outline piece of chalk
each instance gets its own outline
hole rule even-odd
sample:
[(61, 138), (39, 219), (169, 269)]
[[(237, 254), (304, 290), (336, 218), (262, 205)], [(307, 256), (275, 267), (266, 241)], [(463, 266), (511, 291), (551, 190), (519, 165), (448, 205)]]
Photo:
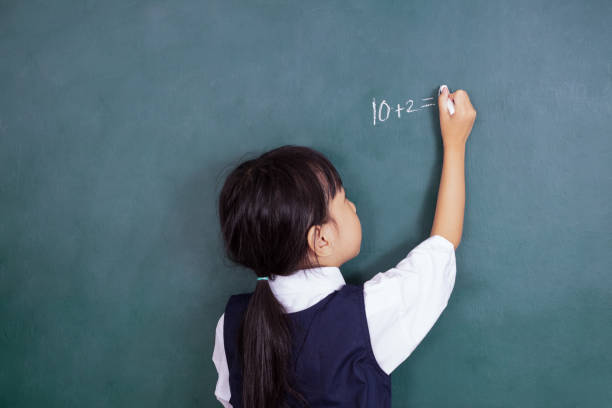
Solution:
[[(450, 98), (448, 99), (447, 100), (447, 110), (448, 110), (450, 115), (453, 115), (455, 111), (453, 102)], [(448, 89), (447, 85), (441, 85), (439, 89), (439, 95), (441, 94), (444, 88), (447, 88), (450, 94), (450, 89)]]
[(454, 104), (451, 99), (447, 99), (447, 108), (449, 112), (450, 115), (453, 115), (455, 110), (454, 108)]

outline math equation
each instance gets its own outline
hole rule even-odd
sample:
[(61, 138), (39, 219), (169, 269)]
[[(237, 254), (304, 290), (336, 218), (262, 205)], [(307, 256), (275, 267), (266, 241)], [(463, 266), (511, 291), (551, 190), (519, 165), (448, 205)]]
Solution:
[(394, 108), (384, 99), (377, 105), (375, 97), (372, 99), (372, 103), (373, 125), (376, 126), (377, 122), (384, 122), (389, 119), (392, 113), (397, 114), (397, 118), (400, 119), (403, 110), (405, 114), (413, 113), (437, 105), (433, 103), (434, 97), (430, 97), (428, 98), (421, 98), (421, 105), (417, 108), (414, 107), (415, 101), (412, 99), (408, 99), (404, 105), (397, 103)]

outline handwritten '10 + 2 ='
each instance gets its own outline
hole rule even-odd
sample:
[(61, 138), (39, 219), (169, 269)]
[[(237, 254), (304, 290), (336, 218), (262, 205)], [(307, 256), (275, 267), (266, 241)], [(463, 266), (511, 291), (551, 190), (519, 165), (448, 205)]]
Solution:
[(421, 98), (424, 104), (413, 110), (414, 100), (408, 99), (405, 104), (407, 106), (403, 106), (400, 104), (396, 104), (396, 108), (392, 109), (390, 105), (384, 100), (378, 104), (378, 108), (374, 97), (372, 100), (373, 125), (375, 126), (377, 121), (382, 122), (386, 121), (389, 117), (392, 111), (396, 113), (398, 118), (401, 118), (401, 114), (402, 110), (409, 114), (436, 105), (435, 103), (428, 103), (426, 102), (435, 99), (432, 97), (427, 98)]

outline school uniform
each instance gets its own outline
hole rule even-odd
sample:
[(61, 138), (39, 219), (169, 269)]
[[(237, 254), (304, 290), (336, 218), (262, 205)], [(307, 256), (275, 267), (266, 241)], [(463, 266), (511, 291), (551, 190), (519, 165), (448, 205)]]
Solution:
[[(292, 324), (293, 357), (298, 391), (304, 395), (312, 407), (391, 407), (390, 375), (413, 351), (429, 331), (446, 306), (455, 283), (456, 263), (454, 245), (441, 235), (434, 235), (423, 241), (413, 249), (394, 267), (359, 285), (346, 284), (339, 267), (324, 267), (299, 270), (288, 276), (276, 276), (268, 282), (274, 295), (284, 307)], [(241, 408), (241, 363), (237, 351), (237, 335), (240, 321), (252, 292), (231, 296), (217, 324), (214, 349), (212, 358), (219, 375), (214, 394), (224, 407)]]

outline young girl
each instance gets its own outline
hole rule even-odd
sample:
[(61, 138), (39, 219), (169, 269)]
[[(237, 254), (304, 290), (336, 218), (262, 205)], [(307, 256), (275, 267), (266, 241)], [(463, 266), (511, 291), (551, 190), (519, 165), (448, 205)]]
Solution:
[[(222, 234), (228, 258), (256, 273), (255, 291), (231, 296), (217, 324), (213, 360), (219, 375), (214, 395), (225, 407), (266, 408), (286, 406), (335, 407), (391, 407), (390, 373), (413, 352), (446, 306), (455, 282), (455, 251), (461, 239), (465, 198), (464, 175), (465, 144), (477, 115), (466, 92), (461, 89), (451, 94), (444, 84), (438, 95), (439, 116), (444, 149), (443, 166), (434, 221), (430, 236), (409, 252), (396, 266), (360, 285), (346, 284), (339, 267), (360, 253), (361, 227), (355, 205), (348, 197), (338, 172), (323, 155), (307, 147), (283, 146), (241, 164), (229, 174), (221, 190), (218, 206)], [(453, 100), (455, 111), (452, 116), (447, 109), (447, 99)]]

